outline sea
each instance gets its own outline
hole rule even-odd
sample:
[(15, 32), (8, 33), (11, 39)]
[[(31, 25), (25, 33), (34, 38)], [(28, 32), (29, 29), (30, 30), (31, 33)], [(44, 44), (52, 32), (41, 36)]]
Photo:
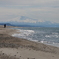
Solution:
[(36, 42), (45, 44), (54, 46), (59, 47), (59, 28), (57, 27), (21, 27), (17, 28), (12, 28), (15, 29), (20, 33), (16, 33), (12, 34), (12, 36), (20, 38), (23, 38), (31, 41), (35, 41)]

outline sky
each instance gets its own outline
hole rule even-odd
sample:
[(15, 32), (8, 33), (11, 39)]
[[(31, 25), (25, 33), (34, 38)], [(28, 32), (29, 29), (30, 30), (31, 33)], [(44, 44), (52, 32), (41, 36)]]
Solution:
[[(52, 23), (59, 23), (59, 0), (0, 0), (0, 22), (21, 22), (30, 23), (43, 22), (48, 21)], [(22, 16), (27, 17), (26, 19), (21, 19)]]

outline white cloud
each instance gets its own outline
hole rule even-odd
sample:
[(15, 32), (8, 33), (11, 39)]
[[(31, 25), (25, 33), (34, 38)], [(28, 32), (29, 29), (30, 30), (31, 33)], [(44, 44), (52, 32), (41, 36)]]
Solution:
[[(41, 8), (37, 8), (33, 7), (35, 8), (29, 7), (31, 8), (27, 8), (21, 9), (23, 8), (17, 9), (11, 8), (7, 8), (3, 7), (5, 8), (0, 7), (0, 21), (4, 21), (3, 20), (7, 21), (12, 19), (13, 22), (15, 19), (15, 17), (17, 21), (18, 18), (17, 17), (24, 16), (31, 17), (29, 18), (38, 19), (40, 22), (45, 21), (49, 21), (47, 20), (51, 21), (55, 22), (53, 21), (58, 22), (59, 20), (57, 19), (59, 19), (59, 15), (58, 17), (59, 13), (59, 8), (55, 8), (47, 7)], [(30, 22), (30, 20), (28, 19), (26, 20), (23, 21), (23, 22), (27, 22), (25, 21)], [(34, 20), (31, 22), (35, 22), (34, 23), (38, 20)], [(54, 20), (58, 20), (58, 21), (56, 21)], [(40, 20), (41, 19), (43, 20)], [(22, 21), (21, 21), (21, 22), (22, 22)]]
[[(57, 1), (58, 3), (59, 0), (0, 0), (1, 5), (40, 5), (44, 4), (53, 3)], [(57, 3), (56, 2), (56, 4), (57, 4)]]
[[(23, 22), (36, 23), (38, 21), (39, 22), (48, 21), (55, 22), (59, 22), (59, 0), (0, 0), (0, 22), (3, 21), (14, 21)], [(32, 18), (34, 18), (32, 19), (20, 20), (20, 16), (26, 16)], [(32, 20), (34, 19), (38, 19), (36, 20)]]
[(3, 14), (3, 13), (8, 15), (9, 13), (9, 15), (13, 13), (14, 14), (16, 14), (26, 11), (22, 9), (18, 9), (8, 8), (4, 8), (6, 7), (2, 8), (0, 6), (0, 13)]
[(19, 19), (22, 17), (20, 16), (21, 17), (17, 17), (10, 19), (8, 19), (8, 23), (10, 21), (14, 22), (12, 21), (16, 22), (20, 22), (31, 23), (36, 23), (38, 21), (31, 19), (27, 19), (23, 20)]
[[(11, 20), (12, 19), (19, 16), (19, 17), (23, 15), (24, 17), (25, 13), (26, 15), (25, 10), (21, 9), (17, 9), (9, 8), (4, 8), (0, 7), (0, 21), (8, 21), (10, 19)], [(12, 21), (13, 21), (14, 20), (12, 20)]]

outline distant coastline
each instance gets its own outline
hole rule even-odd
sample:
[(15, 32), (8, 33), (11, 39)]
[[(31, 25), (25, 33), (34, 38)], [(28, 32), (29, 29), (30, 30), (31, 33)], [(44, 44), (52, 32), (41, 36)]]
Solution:
[(37, 23), (39, 24), (33, 23), (34, 24), (30, 23), (16, 23), (18, 22), (14, 23), (4, 22), (2, 23), (1, 21), (0, 25), (4, 25), (5, 24), (9, 26), (13, 26), (20, 27), (59, 27), (59, 24), (57, 23), (52, 23), (54, 24), (50, 23), (52, 24), (46, 23)]

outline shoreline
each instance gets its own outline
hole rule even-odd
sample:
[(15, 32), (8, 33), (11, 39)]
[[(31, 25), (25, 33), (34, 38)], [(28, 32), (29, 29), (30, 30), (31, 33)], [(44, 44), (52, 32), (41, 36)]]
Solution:
[[(26, 40), (32, 41), (38, 43), (42, 43), (43, 44), (52, 46), (57, 47), (59, 48), (59, 43), (53, 43), (55, 42), (51, 43), (46, 41), (40, 41), (36, 40), (26, 39)], [(18, 29), (14, 29), (17, 31), (13, 34), (11, 34), (12, 37), (16, 37), (21, 39), (25, 39), (26, 38), (21, 38), (16, 36), (19, 34), (20, 34), (20, 30)], [(17, 28), (17, 27), (16, 26), (16, 28)]]
[[(43, 44), (44, 43), (39, 43), (31, 41), (28, 40), (15, 37), (12, 37), (11, 34), (18, 32), (15, 30), (10, 29), (6, 28), (1, 28), (0, 26), (0, 52), (3, 51), (1, 52), (8, 55), (6, 56), (12, 56), (16, 59), (19, 58), (20, 59), (40, 59), (38, 58), (43, 59), (57, 59), (55, 58), (59, 59), (59, 48), (57, 47), (52, 46)], [(17, 56), (17, 58), (16, 57), (14, 56)], [(8, 52), (9, 51), (11, 52)], [(13, 51), (13, 52), (12, 53), (12, 51)], [(6, 57), (6, 59), (7, 59), (7, 58)]]

